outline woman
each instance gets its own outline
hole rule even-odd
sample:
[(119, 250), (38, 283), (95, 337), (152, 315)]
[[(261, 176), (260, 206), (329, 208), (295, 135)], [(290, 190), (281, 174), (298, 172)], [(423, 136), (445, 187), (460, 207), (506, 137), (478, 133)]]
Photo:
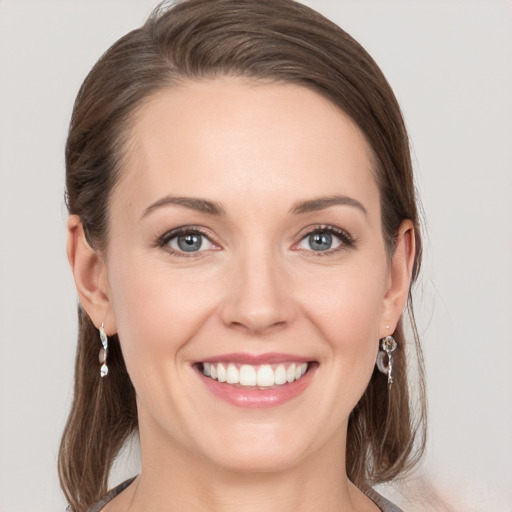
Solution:
[[(345, 32), (309, 8), (287, 0), (190, 0), (157, 9), (143, 27), (124, 36), (105, 53), (85, 80), (76, 100), (66, 149), (68, 221), (68, 253), (80, 300), (74, 401), (61, 446), (59, 468), (62, 486), (73, 511), (155, 510), (299, 510), (398, 511), (369, 486), (395, 478), (415, 463), (423, 448), (423, 395), (414, 420), (409, 403), (402, 315), (420, 266), (421, 244), (407, 136), (398, 105), (382, 73), (365, 51)], [(110, 465), (128, 437), (136, 432), (141, 440), (141, 474), (105, 495)]]

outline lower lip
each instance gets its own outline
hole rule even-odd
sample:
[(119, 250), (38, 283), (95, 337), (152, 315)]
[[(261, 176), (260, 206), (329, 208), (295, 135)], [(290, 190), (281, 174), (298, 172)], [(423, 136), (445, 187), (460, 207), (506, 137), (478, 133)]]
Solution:
[(277, 407), (292, 400), (302, 394), (310, 383), (316, 366), (310, 364), (307, 372), (299, 379), (293, 382), (266, 389), (259, 389), (248, 387), (237, 386), (219, 382), (198, 372), (203, 382), (210, 392), (222, 400), (238, 407), (256, 409)]

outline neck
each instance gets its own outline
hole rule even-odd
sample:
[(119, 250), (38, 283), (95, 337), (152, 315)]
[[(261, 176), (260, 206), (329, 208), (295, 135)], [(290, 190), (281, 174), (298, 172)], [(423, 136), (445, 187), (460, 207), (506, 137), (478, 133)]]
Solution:
[[(270, 472), (241, 472), (219, 467), (199, 457), (191, 456), (190, 451), (177, 446), (163, 448), (153, 437), (148, 444), (141, 432), (141, 444), (143, 456), (141, 474), (130, 488), (124, 493), (123, 502), (119, 509), (135, 512), (146, 510), (193, 512), (201, 511), (216, 512), (278, 512), (342, 511), (377, 510), (347, 479), (345, 470), (344, 447), (344, 438), (329, 444), (296, 465)], [(118, 510), (116, 505), (111, 511)]]

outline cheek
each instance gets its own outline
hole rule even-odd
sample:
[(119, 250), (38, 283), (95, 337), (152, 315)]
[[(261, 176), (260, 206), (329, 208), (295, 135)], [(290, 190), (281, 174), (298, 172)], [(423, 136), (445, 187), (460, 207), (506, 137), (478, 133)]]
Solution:
[(194, 278), (188, 275), (186, 280), (178, 273), (171, 271), (159, 262), (148, 263), (142, 258), (123, 262), (119, 261), (108, 275), (111, 286), (111, 298), (115, 313), (118, 332), (128, 370), (136, 386), (137, 378), (149, 378), (144, 375), (144, 368), (160, 369), (168, 375), (176, 371), (173, 361), (206, 321), (215, 305), (211, 287), (205, 288), (203, 275), (201, 282), (194, 282)]
[(372, 263), (350, 266), (327, 275), (315, 279), (315, 287), (309, 289), (309, 294), (304, 291), (303, 296), (308, 297), (309, 311), (319, 319), (316, 323), (324, 325), (333, 333), (351, 333), (356, 337), (363, 333), (377, 334), (384, 299), (387, 276), (387, 270), (382, 261), (373, 261)]
[[(311, 321), (321, 332), (321, 337), (329, 346), (329, 352), (335, 355), (329, 360), (345, 377), (345, 382), (353, 382), (360, 386), (360, 379), (357, 375), (365, 375), (369, 380), (378, 348), (378, 337), (380, 328), (387, 273), (386, 265), (380, 260), (370, 265), (353, 266), (321, 281), (317, 280), (314, 292), (310, 290), (309, 295), (303, 294), (307, 303), (305, 309)], [(347, 377), (354, 374), (353, 379)]]

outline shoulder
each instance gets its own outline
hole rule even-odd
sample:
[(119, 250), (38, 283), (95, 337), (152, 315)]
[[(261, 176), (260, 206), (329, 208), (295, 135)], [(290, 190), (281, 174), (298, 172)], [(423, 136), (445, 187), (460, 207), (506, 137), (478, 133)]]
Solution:
[(404, 511), (371, 488), (367, 488), (362, 491), (380, 508), (381, 512), (402, 512)]
[(136, 476), (125, 481), (114, 488), (105, 495), (101, 500), (97, 502), (88, 509), (87, 512), (100, 512), (105, 505), (106, 505), (111, 501), (130, 485), (134, 481)]
[[(134, 481), (136, 477), (133, 477), (120, 484), (107, 493), (102, 499), (90, 507), (86, 512), (100, 512), (103, 508), (106, 505), (111, 501), (130, 485)], [(361, 491), (378, 506), (382, 512), (404, 512), (400, 508), (388, 500), (371, 488), (367, 488)]]

